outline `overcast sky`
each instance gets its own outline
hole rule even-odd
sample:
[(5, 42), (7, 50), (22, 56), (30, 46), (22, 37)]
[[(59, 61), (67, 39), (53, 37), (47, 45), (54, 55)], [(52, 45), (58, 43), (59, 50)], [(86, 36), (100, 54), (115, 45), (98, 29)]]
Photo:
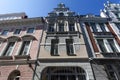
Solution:
[[(98, 15), (99, 15), (100, 9), (103, 9), (103, 4), (107, 2), (107, 0), (0, 0), (0, 14), (14, 13), (25, 12), (28, 16), (29, 17), (36, 17), (47, 16), (47, 13), (52, 11), (53, 9), (53, 8), (57, 7), (58, 2), (59, 3), (63, 3), (73, 11), (77, 13), (78, 14), (83, 14), (92, 13)], [(120, 0), (110, 0), (111, 2), (120, 3)]]

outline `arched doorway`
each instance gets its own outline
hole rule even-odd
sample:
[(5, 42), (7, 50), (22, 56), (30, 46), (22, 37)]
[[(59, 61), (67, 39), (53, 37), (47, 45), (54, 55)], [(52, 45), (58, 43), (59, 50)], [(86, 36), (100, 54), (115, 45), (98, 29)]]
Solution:
[(41, 80), (86, 80), (86, 74), (84, 70), (82, 68), (78, 67), (48, 67), (46, 68), (42, 71)]
[(13, 70), (15, 71), (11, 72), (8, 78), (8, 80), (20, 80), (20, 71), (16, 70)]

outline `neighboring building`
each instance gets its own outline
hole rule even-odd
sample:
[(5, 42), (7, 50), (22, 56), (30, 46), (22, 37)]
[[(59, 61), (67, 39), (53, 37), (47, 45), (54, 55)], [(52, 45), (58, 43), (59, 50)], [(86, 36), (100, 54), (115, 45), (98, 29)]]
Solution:
[(39, 47), (39, 42), (41, 37), (42, 31), (43, 25), (44, 27), (43, 18), (26, 18), (28, 17), (24, 14), (26, 13), (14, 13), (16, 14), (12, 14), (0, 15), (0, 49), (0, 80), (32, 80), (33, 75), (35, 66), (35, 62), (37, 58), (37, 55)]
[[(119, 24), (119, 18), (114, 15), (119, 13), (120, 4), (107, 3), (107, 5), (105, 5), (105, 7), (104, 11), (101, 11), (101, 16), (103, 17), (92, 15), (86, 15), (86, 17), (80, 17), (80, 21), (82, 29), (85, 34), (84, 38), (86, 43), (87, 43), (87, 50), (92, 51), (89, 53), (93, 53), (93, 55), (90, 54), (89, 56), (90, 58), (90, 62), (93, 70), (94, 76), (96, 80), (120, 80), (120, 69), (119, 71), (120, 65), (120, 45), (119, 30), (117, 30), (118, 26), (120, 29), (120, 26), (113, 25), (115, 24)], [(116, 9), (118, 10), (113, 10)]]
[(53, 8), (55, 9), (51, 12), (47, 14), (49, 15), (46, 18), (46, 26), (44, 27), (40, 45), (40, 49), (39, 53), (38, 58), (36, 69), (34, 76), (34, 80), (94, 80), (94, 79), (90, 63), (89, 64), (89, 59), (88, 57), (86, 48), (85, 43), (83, 38), (83, 34), (81, 30), (80, 25), (78, 21), (78, 19), (74, 12), (70, 11), (69, 8), (68, 8), (64, 5), (66, 4), (60, 3), (57, 8)]

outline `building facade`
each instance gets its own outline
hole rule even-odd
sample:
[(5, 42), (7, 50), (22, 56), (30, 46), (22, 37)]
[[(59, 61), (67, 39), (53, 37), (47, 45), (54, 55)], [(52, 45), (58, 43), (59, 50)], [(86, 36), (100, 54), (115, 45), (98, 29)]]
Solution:
[(46, 25), (44, 28), (43, 35), (41, 39), (39, 55), (38, 54), (38, 59), (35, 73), (34, 78), (34, 80), (94, 80), (94, 79), (90, 63), (89, 62), (89, 61), (85, 44), (83, 37), (83, 36), (78, 19), (75, 15), (75, 13), (69, 10), (70, 9), (66, 7), (65, 4), (61, 3), (51, 12), (47, 14), (49, 15), (46, 18)]
[(105, 4), (105, 9), (103, 10), (101, 10), (101, 15), (99, 16), (91, 15), (87, 15), (84, 17), (80, 18), (81, 27), (83, 27), (83, 31), (85, 34), (85, 39), (87, 39), (86, 42), (89, 47), (86, 49), (91, 49), (90, 51), (92, 52), (92, 56), (88, 57), (90, 58), (90, 62), (93, 70), (94, 76), (96, 80), (120, 80), (120, 69), (119, 71), (120, 65), (120, 45), (119, 30), (120, 26), (119, 25), (119, 17), (117, 15), (119, 14), (120, 4), (118, 4), (107, 2), (107, 4)]
[(42, 29), (44, 22), (43, 24), (42, 18), (26, 18), (28, 17), (24, 14), (26, 13), (13, 13), (15, 14), (10, 14), (0, 15), (0, 35), (1, 33), (0, 38), (0, 80), (32, 80), (33, 75), (35, 66), (35, 62), (37, 58), (38, 48), (39, 50), (39, 44), (38, 46), (41, 36)]
[(85, 15), (76, 15), (76, 13), (72, 11), (62, 3), (58, 4), (56, 8), (47, 15), (46, 17), (28, 18), (25, 13), (17, 13), (0, 15), (0, 80), (120, 80), (120, 69), (119, 71), (120, 65), (120, 22), (120, 4), (113, 3), (107, 2), (108, 3), (104, 4), (104, 9), (100, 11), (100, 15), (95, 15), (91, 14)]

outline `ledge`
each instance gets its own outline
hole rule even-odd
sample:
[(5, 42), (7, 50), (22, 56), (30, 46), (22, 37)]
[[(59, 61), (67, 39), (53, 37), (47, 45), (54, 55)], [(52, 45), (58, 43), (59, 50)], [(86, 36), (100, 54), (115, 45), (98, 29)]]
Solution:
[(0, 60), (12, 60), (13, 59), (12, 56), (0, 56)]
[(30, 55), (15, 55), (15, 57), (14, 55), (15, 59), (30, 59)]
[(0, 65), (3, 66), (16, 65), (20, 65), (27, 64), (25, 65), (29, 64), (27, 65), (31, 64), (35, 64), (36, 60), (16, 60), (14, 61), (0, 61)]

